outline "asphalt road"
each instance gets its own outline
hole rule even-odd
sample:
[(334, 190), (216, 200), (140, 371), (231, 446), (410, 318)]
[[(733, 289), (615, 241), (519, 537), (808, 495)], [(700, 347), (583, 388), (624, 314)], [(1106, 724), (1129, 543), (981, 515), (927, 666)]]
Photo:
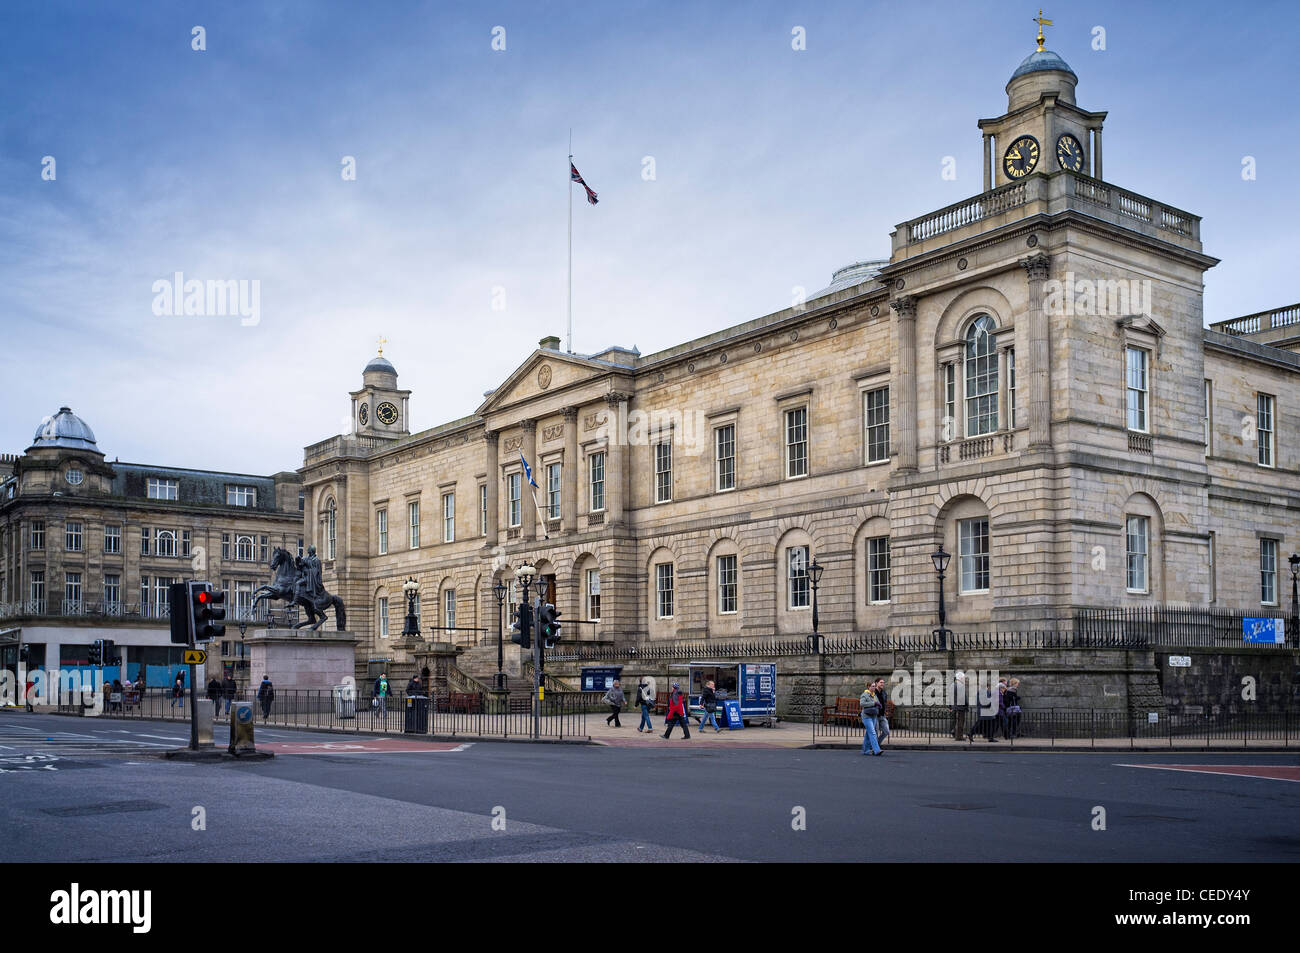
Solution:
[(1300, 861), (1300, 784), (1289, 780), (1136, 768), (1125, 765), (1280, 765), (1294, 777), (1300, 756), (1284, 755), (889, 751), (883, 758), (866, 758), (852, 751), (691, 749), (689, 745), (649, 749), (484, 742), (371, 753), (357, 736), (258, 729), (258, 743), (330, 746), (256, 763), (191, 764), (162, 761), (157, 752), (186, 742), (185, 726), (0, 713), (0, 842), (5, 859), (16, 861), (283, 861), (489, 860), (640, 861), (744, 860), (843, 861)]

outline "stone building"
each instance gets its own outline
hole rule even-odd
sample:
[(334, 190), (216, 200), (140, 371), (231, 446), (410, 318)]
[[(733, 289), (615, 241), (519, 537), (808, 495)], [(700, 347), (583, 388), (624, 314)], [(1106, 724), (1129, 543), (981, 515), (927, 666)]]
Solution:
[[(549, 337), (466, 418), (411, 434), (395, 367), (381, 356), (368, 364), (352, 401), (355, 429), (306, 448), (307, 535), (323, 555), (327, 587), (344, 595), (366, 654), (391, 659), (404, 612), (401, 585), (410, 576), (420, 584), (422, 629), (466, 644), (497, 637), (497, 605), (489, 587), (527, 561), (535, 564), (572, 637), (607, 642), (804, 635), (811, 630), (809, 561), (824, 569), (817, 595), (822, 632), (927, 631), (936, 626), (939, 588), (931, 555), (941, 548), (953, 557), (943, 584), (949, 625), (962, 630), (1067, 627), (1075, 608), (1191, 604), (1266, 613), (1283, 605), (1289, 580), (1285, 555), (1300, 547), (1300, 307), (1204, 327), (1202, 277), (1218, 261), (1203, 251), (1198, 216), (1104, 181), (1101, 113), (1076, 103), (1077, 76), (1059, 56), (1039, 47), (1011, 75), (1004, 114), (978, 122), (986, 145), (983, 193), (896, 226), (888, 260), (860, 262), (836, 272), (829, 287), (796, 306), (649, 355), (618, 346), (590, 355), (566, 353)], [(524, 462), (537, 482), (535, 506)]]
[[(32, 444), (22, 455), (6, 455), (0, 495), (0, 663), (13, 670), (25, 645), (31, 669), (86, 665), (90, 643), (111, 638), (118, 646), (128, 677), (137, 677), (140, 666), (173, 668), (180, 663), (180, 649), (169, 644), (168, 585), (190, 579), (211, 579), (227, 592), (229, 625), (250, 618), (252, 590), (269, 580), (269, 552), (278, 545), (296, 553), (303, 544), (302, 479), (293, 471), (261, 476), (107, 461), (90, 427), (66, 406), (39, 423)], [(237, 669), (241, 664), (237, 631), (229, 631), (223, 654)], [(162, 686), (165, 680), (151, 672), (150, 683)]]

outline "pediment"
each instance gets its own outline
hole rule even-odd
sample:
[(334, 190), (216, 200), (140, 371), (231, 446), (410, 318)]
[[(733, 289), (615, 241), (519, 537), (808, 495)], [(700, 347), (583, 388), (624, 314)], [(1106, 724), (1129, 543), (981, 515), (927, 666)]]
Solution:
[(631, 369), (607, 362), (549, 350), (538, 349), (513, 372), (497, 389), (490, 393), (476, 412), (480, 416), (486, 416), (496, 411), (562, 391), (615, 374), (626, 374)]

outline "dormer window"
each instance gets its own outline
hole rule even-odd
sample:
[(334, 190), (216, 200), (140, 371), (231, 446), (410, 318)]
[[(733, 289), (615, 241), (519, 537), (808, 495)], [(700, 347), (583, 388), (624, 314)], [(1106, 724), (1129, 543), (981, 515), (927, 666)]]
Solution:
[(147, 483), (147, 499), (178, 501), (178, 481), (170, 479), (148, 478)]
[(231, 506), (256, 507), (256, 488), (251, 486), (229, 485), (227, 489), (227, 505)]

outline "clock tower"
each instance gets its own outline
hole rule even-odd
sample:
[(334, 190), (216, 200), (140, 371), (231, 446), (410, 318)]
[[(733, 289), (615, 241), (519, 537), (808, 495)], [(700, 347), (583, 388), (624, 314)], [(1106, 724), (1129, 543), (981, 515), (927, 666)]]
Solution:
[(1078, 78), (1062, 57), (1044, 47), (1043, 25), (1052, 25), (1040, 13), (1037, 49), (1023, 60), (1007, 84), (1008, 106), (1004, 115), (978, 121), (984, 138), (984, 191), (1019, 181), (1034, 173), (1053, 173), (1063, 170), (1102, 179), (1102, 126), (1107, 113), (1079, 109), (1074, 96)]
[(351, 418), (355, 434), (372, 436), (401, 437), (409, 434), (408, 411), (410, 391), (398, 389), (396, 368), (383, 356), (382, 346), (387, 340), (381, 337), (377, 356), (371, 359), (363, 370), (363, 387), (351, 393), (352, 414)]

